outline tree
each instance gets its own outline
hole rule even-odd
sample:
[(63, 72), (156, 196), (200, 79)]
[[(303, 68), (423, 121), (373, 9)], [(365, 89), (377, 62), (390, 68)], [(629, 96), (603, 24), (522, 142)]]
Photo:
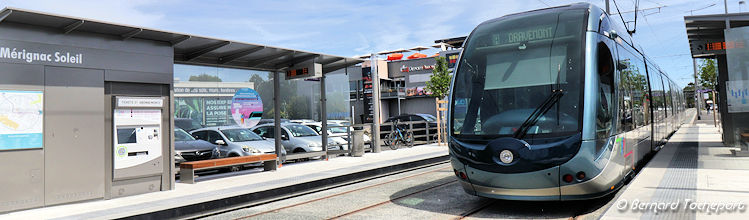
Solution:
[(204, 74), (190, 76), (189, 81), (210, 82), (222, 82), (222, 80), (217, 76), (207, 74), (203, 73)]
[(686, 94), (691, 94), (691, 96), (687, 97), (685, 97), (687, 106), (692, 107), (694, 107), (694, 103), (695, 99), (694, 98), (694, 94), (695, 90), (694, 83), (690, 82), (688, 85), (683, 88), (683, 92)]
[(449, 89), (451, 77), (448, 70), (446, 58), (439, 56), (435, 58), (436, 62), (434, 69), (432, 70), (433, 74), (430, 76), (430, 80), (426, 82), (426, 86), (425, 91), (430, 92), (432, 97), (436, 97), (441, 99), (447, 96)]
[(701, 86), (705, 89), (713, 89), (713, 90), (717, 89), (717, 74), (716, 67), (717, 67), (715, 59), (704, 59), (699, 66), (699, 72), (700, 80), (702, 81)]

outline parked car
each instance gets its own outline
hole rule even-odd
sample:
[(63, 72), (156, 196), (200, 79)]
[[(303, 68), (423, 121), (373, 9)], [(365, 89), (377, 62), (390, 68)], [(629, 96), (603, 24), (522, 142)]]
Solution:
[[(415, 129), (425, 129), (428, 123), (429, 129), (430, 141), (436, 139), (437, 135), (437, 118), (429, 114), (401, 114), (403, 115), (394, 116), (387, 119), (384, 123), (390, 123), (398, 121), (398, 123), (403, 123), (414, 122), (413, 127)], [(382, 125), (380, 128), (380, 137), (383, 138), (391, 131), (391, 126), (387, 125)], [(418, 137), (426, 134), (426, 130), (419, 130), (413, 132), (414, 136), (418, 136), (414, 140), (421, 141), (426, 141), (426, 137)], [(408, 128), (408, 124), (402, 124), (403, 128)]]
[[(219, 150), (219, 157), (223, 158), (226, 157), (245, 156), (261, 154), (275, 154), (275, 147), (274, 143), (259, 136), (248, 129), (236, 126), (218, 126), (198, 129), (191, 132), (192, 136), (196, 138), (220, 145)], [(286, 151), (282, 148), (281, 157), (286, 155)]]
[[(270, 118), (272, 119), (260, 119), (257, 125), (268, 124), (272, 124), (274, 123), (274, 119)], [(291, 122), (287, 119), (281, 119), (281, 123), (288, 123)]]
[(335, 124), (341, 126), (351, 126), (351, 123), (347, 120), (328, 120), (326, 121), (330, 124)]
[(215, 159), (219, 157), (219, 150), (218, 146), (203, 140), (197, 140), (188, 133), (182, 129), (176, 128), (174, 131), (174, 136), (175, 140), (174, 144), (175, 156), (175, 163), (178, 164), (182, 162), (189, 161), (194, 161), (210, 159)]
[[(293, 123), (281, 123), (281, 137), (283, 146), (287, 152), (298, 153), (318, 151), (322, 151), (322, 139), (320, 135), (310, 127), (304, 125)], [(262, 137), (269, 139), (273, 139), (275, 138), (274, 134), (275, 124), (263, 124), (251, 128), (251, 130)], [(333, 139), (329, 139), (327, 144), (347, 144), (347, 142), (341, 142)], [(339, 150), (342, 148), (329, 145), (327, 150)]]
[(175, 127), (179, 128), (187, 132), (197, 129), (205, 127), (203, 126), (198, 122), (190, 118), (174, 118), (174, 123)]
[[(349, 142), (349, 131), (353, 132), (353, 126), (347, 126), (339, 124), (333, 124), (329, 123), (327, 128), (329, 137), (330, 138), (332, 137), (336, 139), (335, 141), (340, 141)], [(322, 122), (306, 122), (299, 124), (305, 125), (315, 130), (318, 134), (322, 135)], [(363, 135), (364, 143), (371, 143), (371, 138), (367, 135)], [(348, 150), (348, 145), (344, 146), (344, 150)]]

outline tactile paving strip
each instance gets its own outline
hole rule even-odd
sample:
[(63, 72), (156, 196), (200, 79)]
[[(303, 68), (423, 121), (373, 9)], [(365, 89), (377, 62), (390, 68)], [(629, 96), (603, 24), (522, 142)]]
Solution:
[(698, 160), (698, 142), (681, 142), (676, 146), (672, 146), (678, 148), (669, 164), (667, 169), (662, 179), (653, 196), (651, 201), (643, 201), (646, 202), (653, 202), (658, 203), (662, 202), (669, 203), (679, 202), (678, 208), (674, 210), (669, 209), (665, 210), (660, 210), (656, 213), (651, 210), (641, 210), (644, 212), (641, 219), (674, 219), (678, 220), (689, 219), (696, 219), (696, 213), (684, 208), (685, 199), (689, 199), (693, 202), (696, 197), (696, 192)]

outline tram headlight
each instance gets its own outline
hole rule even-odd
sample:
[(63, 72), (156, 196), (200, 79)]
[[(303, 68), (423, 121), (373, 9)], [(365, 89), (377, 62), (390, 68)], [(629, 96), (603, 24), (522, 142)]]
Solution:
[(502, 150), (499, 155), (499, 157), (500, 161), (506, 164), (509, 164), (513, 162), (514, 158), (514, 157), (513, 153), (509, 150)]

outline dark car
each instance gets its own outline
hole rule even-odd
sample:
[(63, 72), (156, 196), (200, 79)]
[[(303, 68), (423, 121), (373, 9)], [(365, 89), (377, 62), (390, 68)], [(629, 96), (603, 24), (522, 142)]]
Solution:
[(394, 116), (389, 118), (384, 122), (388, 124), (381, 125), (380, 130), (380, 136), (383, 140), (387, 134), (393, 129), (389, 124), (397, 121), (404, 130), (410, 127), (407, 123), (413, 122), (413, 129), (416, 131), (413, 131), (414, 136), (416, 136), (415, 140), (420, 141), (425, 141), (427, 140), (425, 136), (427, 132), (425, 128), (426, 128), (428, 123), (430, 140), (431, 141), (435, 140), (437, 136), (437, 118), (429, 114), (401, 114), (403, 115)]
[(188, 132), (197, 129), (205, 127), (203, 126), (198, 122), (190, 118), (174, 118), (174, 126)]
[(175, 140), (174, 144), (175, 152), (175, 163), (179, 164), (180, 163), (186, 161), (194, 161), (218, 158), (219, 154), (219, 150), (218, 146), (203, 140), (197, 140), (189, 134), (180, 128), (176, 128), (174, 131), (174, 136)]

